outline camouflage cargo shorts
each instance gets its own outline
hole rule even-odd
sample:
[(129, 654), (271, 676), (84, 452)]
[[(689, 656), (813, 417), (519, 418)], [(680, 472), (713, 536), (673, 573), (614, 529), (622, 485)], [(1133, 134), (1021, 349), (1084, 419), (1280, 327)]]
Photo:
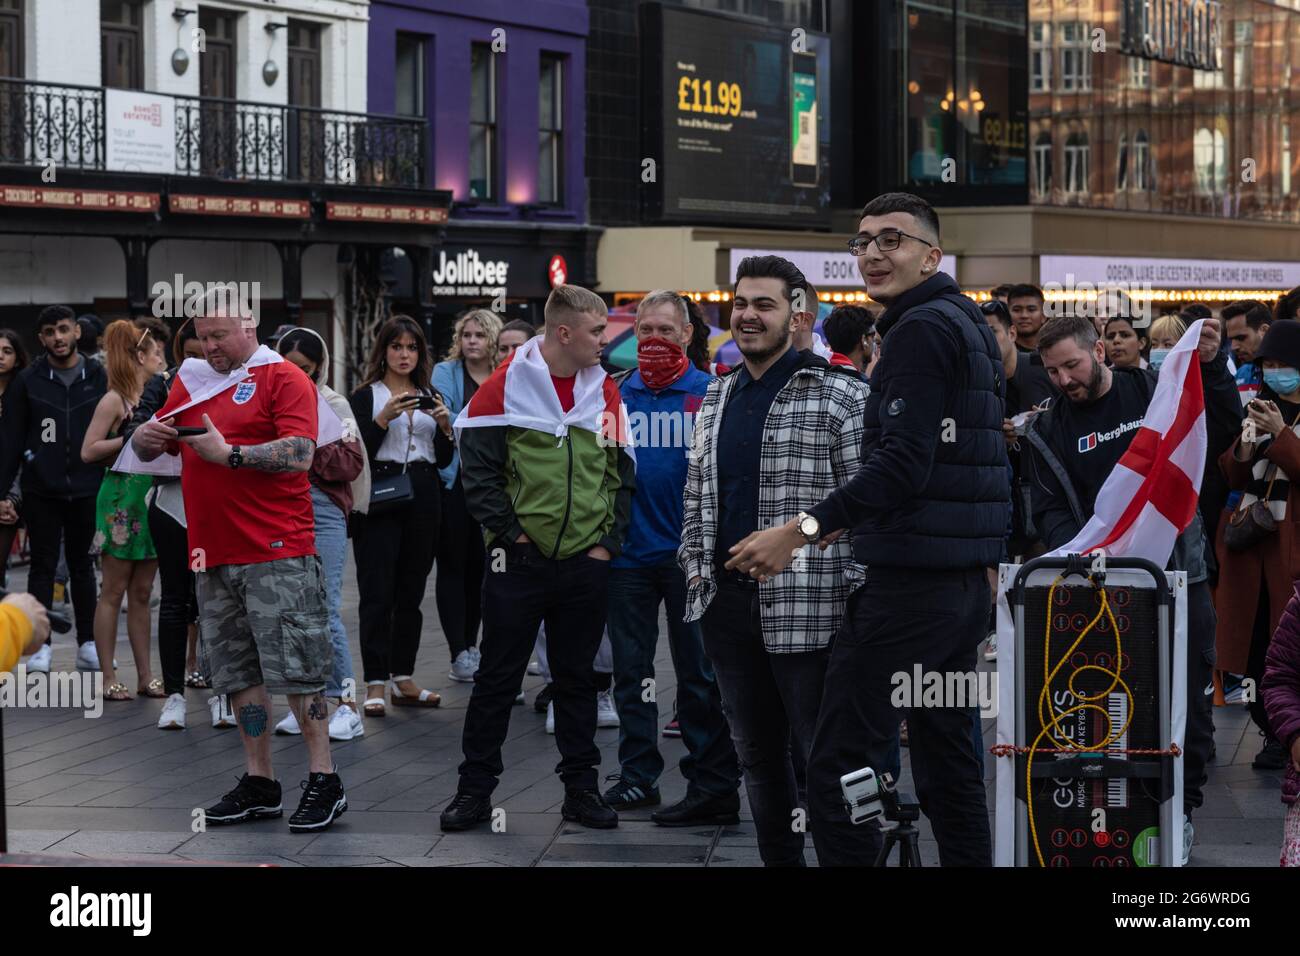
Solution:
[(309, 555), (252, 564), (223, 565), (196, 574), (199, 626), (216, 694), (231, 694), (262, 683), (270, 694), (311, 694), (322, 691), (333, 663), (324, 582), (319, 556)]

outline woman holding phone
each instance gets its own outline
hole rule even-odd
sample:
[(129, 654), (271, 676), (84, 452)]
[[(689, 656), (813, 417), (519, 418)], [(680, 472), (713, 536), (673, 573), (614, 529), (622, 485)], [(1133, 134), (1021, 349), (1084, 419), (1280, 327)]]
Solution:
[(441, 696), (418, 686), (412, 677), (423, 624), (421, 605), (438, 544), (441, 507), (441, 483), (438, 469), (449, 465), (453, 452), (451, 416), (440, 395), (430, 387), (431, 361), (424, 333), (413, 318), (397, 314), (379, 329), (362, 384), (350, 399), (370, 466), (372, 485), (369, 513), (360, 519), (354, 541), (359, 597), (360, 641), (367, 692), (363, 710), (366, 716), (380, 717), (385, 715), (384, 687), (388, 685), (393, 706), (437, 707)]
[[(118, 680), (113, 662), (119, 616), (124, 597), (130, 592), (127, 627), (137, 673), (137, 694), (150, 697), (166, 697), (162, 681), (152, 677), (150, 657), (151, 616), (150, 609), (153, 581), (158, 565), (148, 523), (146, 496), (152, 484), (152, 477), (106, 470), (97, 498), (96, 542), (101, 550), (102, 582), (94, 620), (95, 643), (105, 680), (104, 699), (115, 701), (131, 700), (128, 688)], [(129, 423), (147, 382), (166, 368), (165, 347), (170, 332), (156, 318), (133, 321), (121, 320), (111, 323), (104, 336), (109, 389), (98, 404), (83, 440), (81, 459), (87, 463), (112, 464), (123, 446), (122, 427)]]

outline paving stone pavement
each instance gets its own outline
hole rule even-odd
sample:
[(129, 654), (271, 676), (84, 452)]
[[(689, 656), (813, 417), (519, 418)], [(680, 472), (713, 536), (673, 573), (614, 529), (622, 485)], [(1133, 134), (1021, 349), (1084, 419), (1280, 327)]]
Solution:
[[(80, 710), (7, 708), (3, 716), (10, 852), (107, 860), (200, 861), (298, 866), (681, 866), (744, 867), (760, 865), (752, 820), (744, 802), (738, 826), (667, 829), (651, 824), (648, 809), (622, 814), (617, 831), (590, 831), (559, 819), (563, 792), (554, 771), (559, 755), (531, 703), (542, 682), (532, 675), (523, 682), (529, 703), (513, 711), (496, 805), (505, 811), (505, 830), (443, 835), (436, 817), (455, 792), (462, 722), (471, 687), (448, 679), (448, 652), (436, 615), (431, 580), (424, 606), (424, 637), (414, 677), (443, 696), (441, 708), (421, 711), (392, 709), (384, 719), (367, 718), (365, 737), (331, 746), (348, 794), (349, 810), (330, 831), (315, 835), (290, 834), (283, 818), (194, 833), (194, 812), (225, 793), (244, 770), (238, 732), (211, 728), (205, 691), (188, 691), (187, 730), (167, 733), (155, 728), (163, 701), (104, 702), (102, 716), (89, 720)], [(1197, 843), (1192, 866), (1277, 866), (1283, 815), (1279, 797), (1280, 773), (1260, 773), (1248, 766), (1260, 742), (1242, 707), (1216, 708), (1217, 761), (1212, 764), (1203, 807), (1196, 813)], [(306, 776), (300, 737), (273, 737), (273, 755), (288, 809), (296, 806), (297, 782)], [(677, 800), (686, 790), (676, 763), (685, 752), (680, 740), (660, 739), (668, 769), (660, 785), (666, 803)], [(355, 574), (349, 557), (342, 603), (355, 665), (360, 675)], [(666, 640), (661, 640), (656, 665), (661, 717), (667, 721), (676, 689)], [(122, 681), (134, 690), (137, 678), (122, 616), (117, 655)], [(598, 730), (602, 774), (617, 771), (617, 729)], [(69, 635), (55, 637), (54, 671), (72, 670), (75, 644)], [(938, 865), (938, 854), (928, 823), (922, 818), (920, 848), (924, 866)], [(986, 784), (992, 809), (994, 759), (986, 756)], [(12, 569), (10, 587), (22, 589), (27, 570)], [(994, 740), (994, 720), (984, 721), (986, 744)], [(287, 711), (282, 698), (275, 700), (274, 721)], [(912, 786), (903, 749), (903, 787)], [(162, 674), (154, 647), (153, 674)], [(808, 862), (817, 860), (809, 838)]]

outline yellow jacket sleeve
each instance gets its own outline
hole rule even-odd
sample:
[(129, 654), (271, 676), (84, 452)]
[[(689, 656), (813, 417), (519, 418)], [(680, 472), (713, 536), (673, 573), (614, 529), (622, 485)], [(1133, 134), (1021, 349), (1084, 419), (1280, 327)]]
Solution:
[(23, 650), (31, 639), (32, 631), (32, 623), (18, 608), (11, 605), (0, 604), (0, 672), (12, 671), (20, 659)]

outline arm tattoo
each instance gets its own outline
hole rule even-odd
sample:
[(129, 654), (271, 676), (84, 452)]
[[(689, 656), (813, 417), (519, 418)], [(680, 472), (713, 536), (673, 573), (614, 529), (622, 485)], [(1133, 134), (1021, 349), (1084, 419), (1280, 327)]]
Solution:
[(314, 720), (326, 720), (328, 715), (327, 711), (327, 707), (320, 693), (316, 693), (310, 700), (307, 713), (308, 718)]
[(248, 737), (259, 737), (265, 730), (269, 716), (265, 708), (257, 704), (245, 704), (240, 708), (239, 715), (240, 726)]
[(293, 436), (242, 449), (243, 462), (245, 466), (268, 472), (305, 471), (309, 469), (315, 449), (315, 442), (308, 438)]

